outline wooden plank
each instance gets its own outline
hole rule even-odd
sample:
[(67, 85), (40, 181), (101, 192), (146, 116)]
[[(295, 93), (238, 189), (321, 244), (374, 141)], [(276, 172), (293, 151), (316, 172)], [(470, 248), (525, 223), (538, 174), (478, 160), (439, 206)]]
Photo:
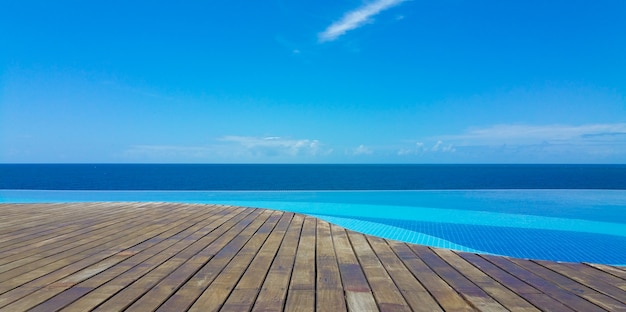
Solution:
[(471, 303), (475, 307), (480, 310), (501, 311), (506, 311), (506, 308), (505, 308), (488, 294), (469, 280), (437, 255), (429, 248), (425, 246), (414, 245), (410, 245), (410, 247), (424, 262), (453, 288), (462, 295), (464, 299)]
[[(293, 218), (294, 213), (285, 212), (282, 217), (248, 267), (232, 292), (243, 292), (251, 295), (244, 298), (233, 298), (233, 296), (229, 296), (224, 303), (222, 307), (223, 310), (229, 310), (240, 309), (247, 310), (251, 309), (257, 298), (261, 287), (268, 273), (270, 267), (286, 234), (288, 228)], [(189, 310), (192, 311), (203, 311), (209, 302), (203, 299), (204, 293)]]
[[(183, 264), (189, 262), (192, 266), (191, 270), (195, 273), (193, 265), (200, 267), (210, 259), (213, 255), (214, 250), (220, 250), (230, 242), (235, 237), (253, 223), (262, 212), (259, 210), (253, 210), (250, 214), (235, 224), (226, 228), (222, 233), (215, 231), (207, 236), (213, 236), (206, 241), (212, 243), (208, 245), (203, 242), (199, 244), (200, 240), (194, 243), (165, 261), (152, 270), (121, 290), (97, 307), (94, 311), (115, 311), (127, 309), (133, 303), (149, 291), (162, 280), (173, 272)], [(142, 301), (139, 303), (148, 304), (148, 302)], [(186, 267), (181, 270), (186, 270)]]
[[(110, 233), (114, 231), (116, 227), (111, 227), (110, 224), (104, 224), (108, 227), (99, 228), (99, 224), (92, 226), (86, 225), (85, 235), (81, 239), (77, 240), (75, 239), (68, 242), (51, 242), (44, 240), (40, 243), (36, 244), (31, 244), (35, 249), (28, 248), (24, 250), (21, 249), (9, 251), (6, 253), (12, 253), (12, 256), (3, 258), (5, 264), (0, 267), (0, 272), (5, 272), (21, 265), (27, 264), (36, 260), (41, 259), (59, 252), (66, 251), (75, 246), (79, 246), (84, 243), (97, 238), (98, 233)], [(7, 273), (2, 273), (2, 277), (8, 277)], [(114, 222), (123, 224), (123, 221), (118, 220)], [(63, 229), (62, 224), (57, 227)], [(38, 263), (38, 267), (42, 265), (42, 263)], [(140, 220), (137, 216), (136, 220)], [(81, 214), (79, 212), (75, 214)], [(54, 249), (51, 252), (50, 249)], [(21, 259), (21, 261), (15, 261)], [(5, 263), (11, 261), (11, 263)]]
[(595, 268), (604, 272), (615, 276), (620, 278), (624, 280), (626, 280), (626, 270), (611, 266), (602, 264), (584, 263), (587, 265)]
[(510, 261), (509, 258), (496, 256), (482, 255), (483, 258), (496, 265), (512, 275), (534, 287), (543, 293), (557, 300), (575, 311), (607, 311), (598, 306), (582, 298), (577, 295), (562, 288), (548, 280), (545, 279), (523, 268)]
[(331, 225), (331, 232), (338, 263), (340, 273), (346, 298), (347, 308), (352, 311), (374, 311), (378, 309), (375, 299), (370, 287), (346, 232), (344, 229), (335, 225)]
[[(146, 227), (146, 232), (139, 235), (135, 235), (129, 238), (127, 232), (123, 231), (116, 235), (108, 236), (113, 240), (104, 242), (100, 247), (96, 246), (90, 247), (95, 251), (89, 251), (76, 254), (41, 268), (33, 269), (27, 273), (19, 276), (3, 283), (3, 285), (15, 285), (15, 287), (9, 291), (4, 292), (0, 297), (0, 306), (3, 306), (24, 296), (27, 294), (53, 283), (60, 279), (79, 271), (85, 267), (92, 265), (146, 240), (166, 230), (167, 227), (156, 227), (151, 225)], [(176, 222), (169, 225), (176, 226)]]
[(288, 292), (288, 296), (287, 301), (285, 307), (285, 311), (304, 312), (310, 312), (315, 311), (316, 302), (315, 301), (315, 293), (311, 294), (311, 290), (290, 289)]
[[(79, 219), (83, 216), (74, 214), (72, 211), (83, 208), (92, 209), (96, 206), (105, 207), (110, 207), (111, 210), (121, 211), (124, 203), (76, 203), (72, 204), (66, 203), (59, 203), (57, 204), (0, 204), (0, 208), (4, 214), (10, 216), (10, 218), (3, 218), (0, 230), (0, 237), (6, 237), (7, 233), (12, 236), (16, 233), (40, 231), (42, 227), (54, 227), (59, 220), (64, 221), (70, 221), (75, 219)], [(96, 213), (108, 214), (108, 211), (102, 209)]]
[(315, 264), (316, 262), (316, 219), (305, 215), (295, 260), (289, 288), (285, 308), (286, 311), (300, 311), (304, 312), (315, 311), (315, 300), (316, 278)]
[[(70, 237), (58, 236), (56, 231), (64, 229), (61, 225), (57, 226), (54, 232), (50, 233), (51, 238), (43, 239), (37, 239), (38, 242), (28, 241), (26, 246), (19, 247), (9, 246), (2, 250), (5, 255), (0, 266), (0, 279), (7, 278), (14, 276), (19, 275), (18, 271), (13, 269), (41, 260), (35, 265), (40, 267), (47, 263), (45, 259), (49, 260), (58, 259), (58, 254), (70, 250), (74, 247), (80, 248), (83, 245), (98, 238), (98, 235), (106, 236), (118, 230), (119, 224), (135, 220), (141, 220), (140, 216), (127, 217), (123, 219), (115, 219), (108, 222), (99, 223), (92, 226), (79, 224), (75, 227), (70, 228), (70, 230), (75, 230), (82, 226), (84, 228), (77, 230), (75, 235), (66, 235)], [(73, 239), (73, 236), (78, 236), (80, 239)], [(14, 270), (12, 274), (6, 272)]]
[[(191, 257), (183, 264), (162, 280), (126, 309), (126, 311), (153, 311), (160, 307), (167, 299), (196, 273), (210, 260), (201, 250), (196, 254)], [(269, 211), (261, 211), (254, 220), (243, 228), (243, 230), (229, 241), (220, 251), (230, 250), (234, 252), (240, 250), (253, 236), (258, 229), (262, 226), (272, 213)], [(176, 257), (183, 259), (187, 258), (187, 256), (176, 255)]]
[(532, 261), (512, 258), (510, 260), (516, 264), (553, 283), (564, 289), (590, 301), (591, 302), (601, 307), (610, 311), (626, 311), (626, 306), (618, 301), (597, 291), (577, 282), (566, 276), (551, 270)]
[(612, 276), (612, 275), (603, 273), (583, 264), (575, 263), (557, 263), (546, 261), (534, 261), (539, 264), (552, 270), (567, 276), (576, 281), (610, 297), (626, 305), (626, 292), (621, 288), (626, 288), (626, 283), (623, 279)]
[[(5, 223), (0, 230), (0, 248), (4, 248), (22, 241), (24, 236), (38, 233), (37, 237), (42, 237), (51, 230), (55, 230), (59, 227), (71, 226), (71, 225), (88, 223), (95, 219), (110, 219), (121, 214), (124, 215), (133, 215), (134, 212), (125, 208), (128, 204), (118, 203), (85, 203), (79, 204), (56, 205), (44, 206), (32, 212), (25, 207), (20, 213), (14, 213), (8, 212), (11, 218), (7, 218), (7, 220), (15, 220), (12, 225)], [(24, 215), (25, 210), (29, 212), (29, 215)]]
[(241, 209), (239, 213), (233, 216), (225, 216), (217, 221), (216, 227), (211, 229), (208, 234), (196, 239), (186, 240), (184, 239), (172, 245), (159, 253), (140, 262), (129, 263), (130, 268), (124, 271), (120, 274), (110, 279), (86, 295), (75, 301), (65, 308), (69, 311), (84, 311), (93, 309), (144, 275), (181, 251), (192, 245), (196, 245), (205, 246), (213, 242), (237, 223), (249, 216), (253, 210), (245, 209)]
[(293, 268), (297, 248), (304, 219), (302, 215), (294, 215), (288, 230), (268, 273), (261, 289), (252, 309), (252, 311), (283, 311), (286, 301), (287, 292)]
[[(612, 267), (604, 266), (604, 271), (601, 266), (591, 266), (587, 264), (569, 263), (563, 263), (565, 266), (583, 274), (583, 276), (590, 280), (600, 280), (608, 284), (607, 287), (611, 288), (615, 292), (620, 293), (616, 299), (625, 298), (626, 294), (623, 293), (626, 292), (626, 272), (622, 271), (625, 274), (619, 274), (619, 270)], [(619, 288), (619, 290), (614, 290), (611, 286)]]
[[(224, 213), (232, 212), (234, 217), (235, 208), (215, 207), (209, 207), (202, 215), (193, 217), (193, 220), (188, 220), (188, 223), (181, 225), (185, 229), (181, 231), (177, 228), (173, 228), (168, 231), (161, 234), (168, 238), (159, 241), (151, 239), (133, 247), (121, 253), (124, 257), (113, 257), (112, 259), (118, 258), (123, 261), (94, 276), (91, 276), (79, 283), (68, 283), (73, 285), (68, 288), (64, 288), (56, 287), (60, 292), (55, 291), (55, 296), (32, 309), (31, 311), (53, 311), (62, 308), (110, 280), (135, 266), (165, 250), (173, 245), (182, 241), (188, 245), (199, 238), (207, 234), (214, 229), (214, 222), (219, 219), (224, 217)], [(56, 283), (67, 284), (69, 279), (79, 281), (73, 275)], [(95, 270), (91, 266), (84, 269), (89, 272)], [(52, 293), (49, 288), (45, 288), (48, 293)], [(102, 265), (99, 262), (97, 266)]]
[[(60, 209), (55, 209), (51, 207), (50, 212), (35, 214), (39, 218), (28, 218), (28, 217), (12, 215), (10, 219), (21, 221), (11, 226), (5, 224), (2, 229), (3, 234), (0, 235), (0, 249), (7, 251), (6, 255), (0, 255), (0, 262), (6, 256), (12, 254), (8, 252), (18, 247), (29, 246), (33, 243), (38, 243), (55, 235), (59, 230), (59, 228), (70, 229), (66, 232), (71, 232), (72, 229), (83, 227), (89, 220), (97, 219), (106, 221), (118, 219), (120, 215), (131, 216), (132, 212), (125, 209), (120, 205), (110, 205), (110, 209), (102, 209), (97, 213), (84, 214), (80, 213), (76, 213), (77, 207), (67, 205), (68, 207), (59, 206)], [(79, 209), (98, 209), (98, 207), (109, 207), (102, 204), (86, 204)]]
[(348, 235), (361, 265), (376, 299), (379, 311), (410, 311), (411, 309), (394, 282), (374, 252), (363, 234), (350, 231)]
[(316, 310), (321, 311), (346, 311), (346, 305), (343, 288), (336, 255), (330, 229), (330, 223), (321, 220), (317, 220), (316, 263), (317, 272), (316, 285)]
[(0, 269), (0, 311), (76, 311), (95, 310), (180, 311), (196, 308), (204, 310), (306, 311), (325, 310), (432, 310), (461, 311), (479, 309), (535, 310), (626, 311), (626, 272), (625, 268), (595, 264), (580, 264), (533, 261), (464, 253), (407, 244), (359, 234), (311, 217), (276, 211), (205, 205), (154, 203), (73, 203), (69, 204), (0, 204), (0, 212), (11, 217), (0, 219)]
[[(241, 236), (242, 238), (254, 230), (254, 236), (247, 241), (241, 240), (232, 242), (218, 253), (182, 287), (162, 305), (159, 307), (158, 311), (165, 311), (186, 310), (205, 292), (209, 294), (214, 294), (218, 296), (224, 296), (219, 300), (212, 300), (219, 308), (245, 270), (260, 247), (267, 238), (282, 216), (281, 212), (264, 211), (264, 222), (257, 231), (256, 228), (248, 230)], [(210, 310), (210, 306), (205, 306), (205, 310)], [(242, 248), (239, 246), (245, 243)], [(210, 291), (207, 287), (211, 287)]]
[(429, 267), (410, 249), (409, 244), (395, 241), (388, 241), (391, 247), (405, 265), (417, 279), (420, 283), (426, 287), (429, 292), (443, 309), (445, 311), (476, 311), (459, 294)]
[(409, 270), (389, 246), (390, 242), (379, 237), (368, 236), (367, 239), (372, 247), (378, 258), (381, 262), (413, 311), (442, 311), (438, 304), (428, 291), (412, 274)]
[(482, 258), (476, 254), (470, 253), (461, 253), (453, 255), (450, 252), (442, 250), (436, 250), (437, 253), (449, 263), (453, 264), (467, 277), (505, 306), (508, 310), (536, 310), (535, 306), (543, 309), (555, 311), (570, 311), (572, 310), (560, 302), (544, 294), (524, 281), (498, 267)]

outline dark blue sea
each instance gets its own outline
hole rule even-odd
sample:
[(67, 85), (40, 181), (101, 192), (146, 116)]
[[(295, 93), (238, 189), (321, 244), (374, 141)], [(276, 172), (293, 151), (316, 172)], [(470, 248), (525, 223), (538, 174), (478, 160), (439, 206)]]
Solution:
[(0, 189), (63, 190), (281, 190), (436, 190), (517, 189), (595, 189), (626, 190), (626, 165), (277, 165), (235, 164), (231, 165), (217, 164), (0, 164)]

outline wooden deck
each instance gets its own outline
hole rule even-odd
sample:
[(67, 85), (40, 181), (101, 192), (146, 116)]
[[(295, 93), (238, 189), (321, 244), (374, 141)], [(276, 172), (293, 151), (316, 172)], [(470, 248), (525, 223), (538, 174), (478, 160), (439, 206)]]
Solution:
[(388, 240), (356, 233), (311, 217), (285, 212), (228, 206), (161, 203), (77, 203), (73, 204), (0, 204), (0, 311), (116, 311), (120, 310), (137, 311), (280, 311), (379, 311), (626, 311), (626, 268), (592, 264), (554, 263), (463, 253)]

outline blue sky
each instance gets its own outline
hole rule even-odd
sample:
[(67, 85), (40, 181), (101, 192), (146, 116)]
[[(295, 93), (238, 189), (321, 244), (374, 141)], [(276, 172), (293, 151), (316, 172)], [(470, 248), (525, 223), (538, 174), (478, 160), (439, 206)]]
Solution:
[(626, 163), (626, 2), (621, 0), (576, 1), (465, 1), (337, 0), (203, 1), (54, 1), (4, 0), (0, 12), (0, 162), (215, 163)]

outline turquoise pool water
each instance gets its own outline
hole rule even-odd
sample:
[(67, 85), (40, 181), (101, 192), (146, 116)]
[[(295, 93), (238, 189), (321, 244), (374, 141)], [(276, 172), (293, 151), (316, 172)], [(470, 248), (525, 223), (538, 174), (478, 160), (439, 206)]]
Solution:
[(622, 265), (626, 265), (626, 190), (497, 190), (443, 191), (290, 191), (286, 192), (270, 191), (265, 192), (157, 191), (46, 191), (0, 190), (0, 202), (12, 203), (101, 201), (149, 201), (195, 203), (214, 203), (283, 210), (308, 214), (359, 232), (402, 241), (464, 251), (495, 254), (516, 257), (558, 261), (589, 262)]

